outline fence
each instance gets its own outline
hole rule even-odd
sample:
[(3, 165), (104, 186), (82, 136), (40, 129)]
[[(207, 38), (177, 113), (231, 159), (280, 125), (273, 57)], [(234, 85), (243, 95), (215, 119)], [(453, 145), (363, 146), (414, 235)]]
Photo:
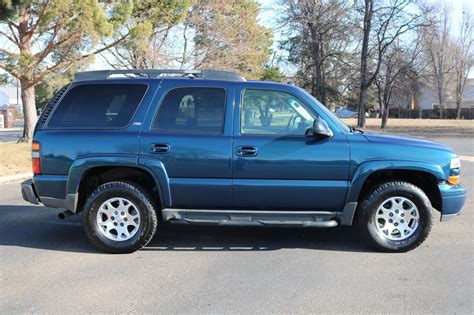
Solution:
[[(414, 110), (403, 108), (389, 108), (389, 118), (411, 118), (434, 119), (440, 119), (440, 109), (432, 109)], [(474, 108), (461, 108), (461, 119), (474, 119)], [(456, 109), (448, 108), (450, 109), (443, 109), (443, 119), (456, 119)]]

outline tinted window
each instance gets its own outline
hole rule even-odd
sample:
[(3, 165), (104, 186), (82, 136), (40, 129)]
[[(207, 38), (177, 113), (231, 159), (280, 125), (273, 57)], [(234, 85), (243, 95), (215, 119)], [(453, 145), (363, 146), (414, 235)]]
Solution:
[(154, 125), (155, 129), (175, 131), (192, 132), (199, 132), (222, 133), (224, 124), (225, 112), (225, 90), (218, 88), (206, 88), (189, 87), (185, 88), (180, 88), (172, 90), (165, 96), (158, 110)]
[(250, 134), (305, 135), (305, 133), (312, 125), (315, 117), (313, 113), (299, 100), (292, 95), (284, 92), (268, 90), (246, 90), (243, 97), (241, 119), (241, 134)]
[(146, 91), (147, 86), (142, 84), (92, 84), (88, 85), (80, 85), (71, 89), (64, 97), (48, 123), (48, 127), (55, 128), (118, 128), (127, 126), (132, 118), (142, 98)]

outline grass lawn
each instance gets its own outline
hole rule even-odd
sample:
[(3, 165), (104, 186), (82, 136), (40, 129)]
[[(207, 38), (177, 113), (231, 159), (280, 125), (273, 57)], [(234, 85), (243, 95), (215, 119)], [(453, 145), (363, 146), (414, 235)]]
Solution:
[(18, 174), (31, 172), (31, 144), (27, 143), (0, 143), (0, 176), (6, 176)]
[[(366, 128), (364, 129), (375, 131), (381, 131), (389, 133), (399, 133), (415, 135), (434, 135), (439, 136), (444, 135), (448, 136), (453, 135), (461, 135), (474, 136), (474, 120), (450, 120), (428, 119), (389, 119), (387, 128), (384, 130), (380, 130), (381, 119), (372, 118), (366, 120)], [(341, 119), (350, 126), (356, 126), (358, 119)]]

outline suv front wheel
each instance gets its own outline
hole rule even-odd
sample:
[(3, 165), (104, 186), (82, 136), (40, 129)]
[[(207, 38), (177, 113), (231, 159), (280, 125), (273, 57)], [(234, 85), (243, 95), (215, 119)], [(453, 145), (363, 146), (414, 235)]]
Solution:
[(419, 246), (428, 236), (431, 230), (432, 224), (432, 207), (430, 201), (424, 192), (416, 186), (407, 182), (389, 182), (376, 187), (365, 201), (361, 205), (359, 210), (361, 213), (359, 223), (363, 232), (370, 242), (377, 248), (384, 251), (395, 252), (403, 252), (411, 250)]
[(83, 217), (86, 234), (91, 242), (96, 246), (102, 250), (111, 253), (129, 253), (140, 249), (146, 245), (152, 238), (156, 231), (157, 225), (157, 219), (152, 200), (146, 191), (140, 186), (136, 184), (127, 182), (110, 182), (102, 185), (92, 192), (85, 204)]

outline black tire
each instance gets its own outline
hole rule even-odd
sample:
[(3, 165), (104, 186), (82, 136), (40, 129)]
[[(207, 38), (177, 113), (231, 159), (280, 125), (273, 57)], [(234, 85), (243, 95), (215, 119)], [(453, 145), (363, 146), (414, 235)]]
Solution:
[[(376, 187), (360, 205), (358, 210), (359, 216), (359, 227), (371, 245), (379, 250), (389, 252), (405, 252), (414, 249), (424, 242), (431, 230), (432, 226), (432, 206), (426, 194), (419, 187), (407, 182), (388, 182)], [(386, 200), (391, 197), (395, 197), (400, 196), (411, 201), (417, 207), (419, 215), (418, 225), (413, 233), (408, 238), (401, 240), (392, 240), (385, 237), (378, 230), (376, 224), (376, 213), (380, 205)]]
[[(95, 246), (104, 251), (110, 253), (130, 253), (138, 250), (145, 246), (153, 237), (157, 228), (157, 218), (155, 209), (153, 205), (153, 200), (145, 189), (134, 183), (116, 181), (103, 184), (92, 192), (85, 203), (83, 217), (86, 234), (88, 238)], [(96, 221), (98, 211), (102, 204), (110, 198), (125, 198), (133, 203), (136, 207), (140, 215), (140, 223), (138, 229), (132, 237), (123, 241), (112, 240), (106, 237), (99, 229), (98, 223)]]

